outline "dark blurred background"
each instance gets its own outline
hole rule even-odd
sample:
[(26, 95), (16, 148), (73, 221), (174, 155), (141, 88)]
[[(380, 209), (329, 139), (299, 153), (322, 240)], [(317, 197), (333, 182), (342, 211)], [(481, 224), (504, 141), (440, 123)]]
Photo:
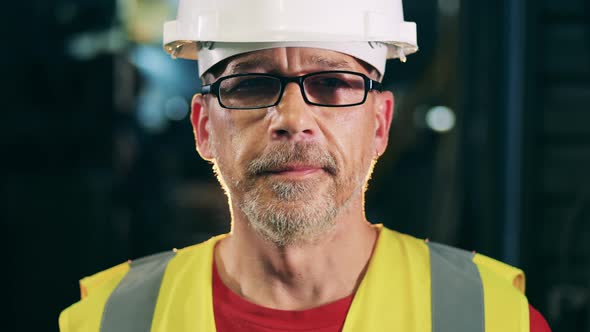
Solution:
[[(198, 242), (230, 229), (226, 199), (212, 175), (211, 166), (196, 155), (188, 117), (190, 98), (200, 87), (194, 62), (170, 59), (161, 49), (162, 22), (175, 18), (176, 0), (32, 0), (3, 3), (6, 44), (2, 53), (3, 101), (0, 124), (1, 148), (0, 216), (4, 249), (8, 262), (1, 276), (8, 291), (8, 309), (3, 331), (57, 331), (58, 312), (79, 299), (78, 279), (131, 258)], [(396, 95), (396, 110), (389, 149), (379, 162), (368, 193), (367, 213), (370, 219), (402, 232), (480, 252), (523, 268), (527, 273), (527, 293), (531, 303), (545, 315), (554, 331), (590, 331), (590, 6), (588, 0), (405, 0), (406, 20), (417, 22), (420, 52), (409, 57), (406, 64), (391, 60), (384, 82)]]

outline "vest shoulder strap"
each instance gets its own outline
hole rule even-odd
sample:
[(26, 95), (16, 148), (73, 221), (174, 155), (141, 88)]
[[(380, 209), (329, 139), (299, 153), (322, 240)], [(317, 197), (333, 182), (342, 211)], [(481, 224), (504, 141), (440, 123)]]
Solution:
[(145, 257), (130, 263), (131, 268), (112, 293), (105, 305), (101, 321), (100, 332), (133, 332), (150, 331), (155, 308), (158, 298), (160, 288), (164, 273), (169, 262), (175, 256), (175, 251), (169, 251)]
[(496, 260), (484, 255), (479, 254), (475, 254), (473, 258), (474, 263), (480, 267), (490, 271), (503, 280), (505, 280), (507, 284), (511, 284), (519, 291), (524, 294), (525, 292), (525, 275), (523, 271), (517, 268), (504, 263), (500, 261)]
[(472, 261), (473, 254), (466, 251), (437, 243), (429, 242), (431, 277), (431, 300), (432, 332), (485, 332), (484, 299), (482, 281), (478, 269)]
[(130, 261), (128, 261), (102, 271), (90, 276), (85, 277), (79, 281), (81, 299), (85, 299), (89, 296), (101, 291), (103, 288), (108, 287), (110, 282), (115, 279), (119, 280), (126, 275), (130, 268)]
[(473, 261), (479, 271), (482, 279), (485, 298), (486, 331), (517, 331), (530, 332), (529, 309), (528, 300), (524, 294), (525, 286), (525, 279), (524, 274), (521, 270), (480, 254), (474, 254)]
[(528, 302), (524, 294), (524, 275), (522, 271), (486, 256), (440, 244), (431, 242), (427, 244), (430, 252), (431, 268), (432, 332), (451, 331), (514, 331), (529, 332)]
[(85, 331), (89, 332), (144, 331), (149, 331), (156, 303), (161, 282), (168, 263), (175, 255), (175, 251), (169, 251), (126, 262), (88, 277), (83, 278), (80, 282), (81, 294), (81, 300), (63, 311), (59, 318), (60, 332), (72, 332)]

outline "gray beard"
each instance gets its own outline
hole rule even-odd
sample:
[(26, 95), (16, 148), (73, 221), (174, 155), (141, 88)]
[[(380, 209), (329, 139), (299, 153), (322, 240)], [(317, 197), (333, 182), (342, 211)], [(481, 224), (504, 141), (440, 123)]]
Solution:
[[(251, 175), (248, 180), (241, 183), (242, 190), (245, 194), (238, 206), (248, 218), (250, 226), (265, 239), (278, 246), (291, 246), (314, 242), (334, 228), (334, 220), (339, 210), (336, 201), (337, 174), (338, 170), (336, 161), (332, 156), (315, 144), (307, 143), (288, 143), (277, 145), (262, 156), (253, 160), (249, 163), (247, 173)], [(290, 162), (297, 162), (308, 163), (323, 167), (326, 174), (320, 177), (314, 177), (299, 181), (282, 181), (264, 174), (265, 171)], [(325, 189), (325, 176), (330, 176), (332, 181)]]
[(302, 245), (316, 242), (335, 227), (335, 216), (340, 212), (340, 207), (336, 206), (335, 189), (333, 185), (325, 191), (318, 195), (316, 181), (311, 180), (304, 182), (276, 182), (269, 187), (274, 197), (265, 199), (261, 198), (264, 189), (261, 185), (251, 191), (247, 192), (244, 198), (238, 205), (249, 220), (249, 225), (260, 235), (267, 240), (280, 247)]

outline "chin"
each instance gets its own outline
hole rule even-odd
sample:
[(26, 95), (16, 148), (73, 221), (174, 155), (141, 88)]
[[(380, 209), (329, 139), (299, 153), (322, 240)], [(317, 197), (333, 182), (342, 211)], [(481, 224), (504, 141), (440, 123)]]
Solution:
[(279, 246), (295, 245), (309, 242), (322, 237), (334, 227), (336, 216), (339, 210), (331, 190), (321, 190), (301, 191), (295, 189), (287, 192), (282, 191), (278, 195), (274, 189), (261, 192), (247, 194), (239, 206), (248, 219), (250, 226), (263, 238)]

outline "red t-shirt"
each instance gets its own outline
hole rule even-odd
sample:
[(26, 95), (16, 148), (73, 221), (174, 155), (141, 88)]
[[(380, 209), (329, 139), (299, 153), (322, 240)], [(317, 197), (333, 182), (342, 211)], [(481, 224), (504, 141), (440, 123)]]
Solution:
[[(347, 313), (353, 299), (353, 295), (344, 298), (329, 304), (320, 307), (307, 310), (297, 311), (280, 310), (266, 308), (250, 302), (242, 298), (229, 289), (222, 281), (218, 274), (215, 264), (213, 264), (213, 302), (216, 327), (218, 332), (233, 332), (237, 331), (252, 332), (275, 332), (279, 331), (288, 332), (338, 332), (342, 330)], [(541, 314), (530, 305), (530, 332), (552, 332)]]

